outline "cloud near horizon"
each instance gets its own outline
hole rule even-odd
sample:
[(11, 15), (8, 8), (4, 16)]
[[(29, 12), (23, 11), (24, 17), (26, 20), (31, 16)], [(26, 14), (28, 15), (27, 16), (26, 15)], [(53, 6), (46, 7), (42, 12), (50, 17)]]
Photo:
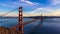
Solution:
[[(44, 16), (60, 16), (60, 9), (55, 9), (54, 11), (54, 9), (42, 8), (38, 8), (30, 12), (25, 12), (24, 11), (23, 16), (40, 16), (42, 14)], [(7, 16), (18, 16), (18, 14), (14, 14), (13, 13), (6, 15)]]
[(32, 17), (32, 15), (39, 16), (42, 14), (44, 16), (60, 16), (60, 9), (55, 9), (43, 8), (38, 8), (36, 9), (31, 12), (30, 13)]

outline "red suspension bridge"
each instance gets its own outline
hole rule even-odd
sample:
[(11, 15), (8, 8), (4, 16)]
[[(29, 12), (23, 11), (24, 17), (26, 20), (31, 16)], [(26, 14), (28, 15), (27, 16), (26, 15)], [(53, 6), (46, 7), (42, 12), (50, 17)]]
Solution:
[[(35, 21), (40, 20), (41, 20), (41, 24), (43, 20), (42, 14), (40, 18), (36, 19), (34, 19), (25, 23), (23, 21), (23, 8), (21, 7), (19, 7), (19, 11), (18, 14), (19, 12), (18, 17), (18, 25), (13, 27), (11, 27), (11, 29), (16, 30), (18, 29), (19, 32), (21, 32), (21, 34), (24, 34), (24, 26)], [(16, 9), (13, 10), (8, 12), (0, 16), (4, 16), (16, 10)], [(41, 25), (40, 23), (39, 25)]]

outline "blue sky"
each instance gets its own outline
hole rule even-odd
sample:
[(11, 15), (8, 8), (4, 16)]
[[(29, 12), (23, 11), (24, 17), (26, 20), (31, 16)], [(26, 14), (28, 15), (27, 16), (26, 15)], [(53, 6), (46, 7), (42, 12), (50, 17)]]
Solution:
[[(24, 14), (22, 15), (27, 16), (39, 16), (41, 13), (45, 16), (60, 16), (60, 0), (0, 0), (0, 15), (4, 14), (4, 13), (14, 9), (20, 6), (24, 6), (23, 7)], [(18, 14), (18, 10), (17, 12), (18, 8), (16, 11), (8, 15), (11, 16), (16, 16)], [(14, 14), (13, 15), (13, 13), (14, 13)]]

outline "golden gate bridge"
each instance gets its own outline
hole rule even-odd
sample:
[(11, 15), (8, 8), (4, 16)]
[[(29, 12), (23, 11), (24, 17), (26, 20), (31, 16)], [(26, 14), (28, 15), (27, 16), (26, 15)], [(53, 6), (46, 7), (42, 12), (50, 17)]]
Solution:
[[(18, 18), (18, 25), (13, 27), (11, 27), (11, 29), (19, 31), (21, 33), (19, 34), (24, 34), (24, 26), (35, 21), (40, 20), (42, 21), (40, 22), (42, 23), (38, 24), (39, 25), (35, 27), (38, 27), (40, 25), (41, 27), (43, 23), (43, 18), (41, 14), (41, 17), (37, 18), (39, 19), (34, 19), (25, 23), (23, 21), (23, 9), (24, 8), (20, 7), (19, 6)], [(17, 7), (16, 9), (10, 11), (0, 16), (4, 16), (16, 10), (17, 9), (18, 9)], [(17, 29), (18, 29), (19, 30), (17, 30)], [(5, 34), (6, 34), (6, 33), (5, 32)]]

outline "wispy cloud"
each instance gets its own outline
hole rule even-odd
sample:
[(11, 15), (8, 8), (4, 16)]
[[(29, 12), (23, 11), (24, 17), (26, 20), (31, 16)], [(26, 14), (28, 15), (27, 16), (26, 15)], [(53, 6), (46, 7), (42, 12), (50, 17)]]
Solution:
[(39, 3), (35, 2), (34, 3), (28, 0), (16, 0), (18, 1), (14, 1), (10, 2), (12, 1), (8, 2), (4, 3), (6, 2), (1, 3), (0, 1), (0, 6), (11, 8), (13, 8), (18, 7), (22, 5), (23, 6), (30, 6), (35, 5), (39, 5)]
[(44, 13), (45, 11), (49, 12), (47, 11), (54, 11), (52, 9), (44, 8), (38, 8), (34, 10), (30, 13), (37, 13), (35, 12)]
[(55, 5), (60, 4), (60, 0), (52, 0), (52, 4)]
[(31, 16), (40, 16), (42, 14), (45, 16), (60, 16), (60, 9), (54, 9), (56, 10), (48, 8), (43, 7), (45, 8), (38, 8), (29, 13)]
[(21, 0), (21, 2), (24, 2), (31, 5), (36, 5), (40, 3), (34, 2), (34, 3), (28, 0)]

